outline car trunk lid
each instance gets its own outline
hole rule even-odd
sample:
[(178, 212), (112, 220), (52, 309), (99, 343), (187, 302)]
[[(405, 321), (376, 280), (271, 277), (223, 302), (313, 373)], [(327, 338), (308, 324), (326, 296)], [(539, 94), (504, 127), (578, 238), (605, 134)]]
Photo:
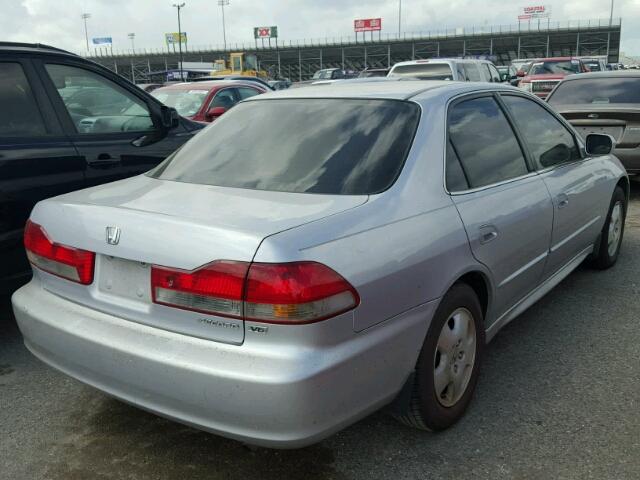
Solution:
[(574, 127), (579, 134), (584, 138), (591, 133), (609, 134), (616, 140), (616, 148), (637, 148), (640, 144), (640, 109), (631, 104), (587, 104), (585, 105), (572, 105), (554, 106)]
[[(94, 283), (87, 287), (48, 275), (43, 275), (44, 287), (69, 299), (128, 320), (207, 339), (239, 344), (244, 340), (244, 326), (242, 320), (226, 318), (159, 305), (151, 302), (150, 265), (157, 265), (190, 271), (217, 260), (251, 261), (262, 240), (267, 236), (356, 207), (367, 201), (367, 196), (316, 195), (258, 191), (181, 183), (139, 176), (135, 178), (74, 193), (41, 202), (33, 211), (32, 220), (41, 225), (55, 242), (95, 252), (96, 258)], [(114, 227), (120, 234), (115, 242)]]

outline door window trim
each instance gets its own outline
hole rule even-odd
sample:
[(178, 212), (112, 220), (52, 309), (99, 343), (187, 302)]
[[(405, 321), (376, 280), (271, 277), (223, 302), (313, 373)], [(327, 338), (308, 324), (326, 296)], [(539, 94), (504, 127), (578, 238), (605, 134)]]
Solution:
[[(498, 92), (494, 90), (482, 90), (480, 91), (468, 92), (453, 97), (449, 99), (446, 106), (443, 151), (443, 186), (446, 193), (451, 196), (456, 196), (470, 194), (489, 189), (535, 176), (539, 174), (532, 166), (528, 152), (519, 135), (517, 130), (513, 124), (512, 119), (508, 113), (504, 111), (501, 100), (497, 96)], [(507, 120), (520, 147), (524, 158), (528, 173), (522, 175), (479, 187), (471, 188), (459, 191), (449, 191), (446, 182), (447, 156), (447, 145), (450, 140), (449, 129), (449, 123), (450, 111), (456, 105), (465, 101), (485, 97), (490, 97), (494, 99)]]
[(530, 162), (534, 169), (538, 173), (545, 173), (557, 169), (583, 162), (591, 158), (586, 153), (583, 143), (577, 138), (577, 135), (572, 126), (561, 116), (551, 109), (547, 104), (536, 97), (534, 98), (526, 94), (522, 94), (515, 92), (507, 91), (509, 92), (497, 92), (500, 102), (510, 117), (515, 118), (513, 114), (502, 98), (506, 96), (514, 96), (526, 99), (539, 105), (544, 109), (562, 125), (572, 137), (580, 155), (580, 158), (569, 162), (560, 163), (549, 167), (541, 168), (536, 168), (536, 162), (527, 144), (525, 137), (516, 125), (517, 134), (522, 137), (524, 145), (526, 145), (527, 154), (530, 158)]

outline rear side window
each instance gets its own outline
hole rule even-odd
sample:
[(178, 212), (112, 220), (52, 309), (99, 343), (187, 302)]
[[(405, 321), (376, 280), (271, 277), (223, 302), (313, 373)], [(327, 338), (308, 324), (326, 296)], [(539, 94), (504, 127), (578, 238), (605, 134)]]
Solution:
[(476, 64), (468, 63), (463, 63), (462, 65), (464, 70), (467, 81), (479, 82), (483, 80)]
[(192, 183), (260, 190), (306, 193), (360, 195), (379, 193), (390, 187), (400, 173), (411, 145), (420, 116), (419, 105), (410, 102), (387, 100), (341, 99), (280, 99), (276, 100), (260, 100), (239, 104), (191, 140), (150, 174), (154, 178)]
[(243, 100), (262, 93), (257, 90), (249, 87), (240, 87), (236, 90), (238, 90), (239, 96), (241, 100)]
[[(525, 158), (514, 133), (504, 114), (493, 97), (482, 97), (463, 101), (454, 105), (449, 111), (448, 128), (450, 142), (459, 160), (463, 171), (470, 188), (476, 188), (518, 177), (528, 173)], [(447, 185), (450, 191), (456, 190)]]
[(640, 77), (623, 78), (609, 77), (610, 78), (570, 80), (560, 83), (548, 100), (549, 104), (554, 105), (591, 104), (619, 104), (623, 103), (634, 104), (640, 104)]
[(22, 137), (41, 136), (47, 133), (44, 122), (25, 74), (22, 67), (19, 63), (8, 63), (0, 62), (0, 137)]
[(538, 168), (546, 168), (580, 159), (581, 155), (574, 138), (567, 128), (543, 107), (532, 100), (518, 96), (507, 95), (503, 97), (505, 103), (512, 113), (519, 130), (521, 131), (535, 161)]

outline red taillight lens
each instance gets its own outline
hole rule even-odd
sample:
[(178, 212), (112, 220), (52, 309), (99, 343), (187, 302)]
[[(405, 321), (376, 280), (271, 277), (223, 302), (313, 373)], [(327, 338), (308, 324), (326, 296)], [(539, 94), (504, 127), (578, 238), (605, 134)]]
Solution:
[(242, 318), (242, 303), (243, 287), (248, 267), (248, 262), (217, 261), (192, 272), (156, 266), (152, 266), (151, 279), (153, 302), (185, 309), (229, 317)]
[(282, 264), (254, 263), (250, 265), (245, 296), (245, 317), (249, 320), (277, 323), (308, 323), (325, 319), (354, 308), (359, 302), (358, 294), (346, 280), (327, 266), (314, 262), (295, 262)]
[(350, 310), (358, 305), (359, 297), (355, 289), (342, 277), (327, 266), (313, 262), (297, 262), (282, 264), (252, 263), (227, 261), (217, 261), (195, 271), (185, 271), (156, 266), (152, 267), (151, 280), (154, 303), (217, 315), (269, 323), (303, 324), (322, 320)]
[(24, 232), (24, 242), (29, 260), (32, 264), (42, 270), (52, 274), (87, 286), (93, 282), (94, 273), (95, 253), (55, 243), (49, 239), (44, 228), (28, 219)]

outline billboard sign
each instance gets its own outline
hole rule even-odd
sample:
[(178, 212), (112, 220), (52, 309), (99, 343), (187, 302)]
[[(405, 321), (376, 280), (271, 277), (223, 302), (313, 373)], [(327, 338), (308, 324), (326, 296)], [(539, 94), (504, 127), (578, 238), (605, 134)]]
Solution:
[(382, 18), (371, 18), (369, 19), (358, 19), (354, 20), (354, 30), (357, 34), (359, 32), (376, 31), (380, 31), (382, 27)]
[(187, 42), (187, 33), (182, 31), (180, 35), (178, 32), (173, 32), (171, 33), (165, 33), (165, 40), (167, 44), (167, 45), (171, 45), (181, 43), (186, 44)]
[(92, 39), (92, 43), (97, 46), (102, 45), (112, 45), (112, 37), (97, 37)]
[(254, 39), (263, 39), (278, 38), (278, 26), (271, 26), (269, 27), (254, 27)]
[(536, 5), (530, 6), (522, 7), (518, 16), (518, 20), (527, 20), (545, 18), (549, 18), (551, 14), (551, 7), (546, 5)]

